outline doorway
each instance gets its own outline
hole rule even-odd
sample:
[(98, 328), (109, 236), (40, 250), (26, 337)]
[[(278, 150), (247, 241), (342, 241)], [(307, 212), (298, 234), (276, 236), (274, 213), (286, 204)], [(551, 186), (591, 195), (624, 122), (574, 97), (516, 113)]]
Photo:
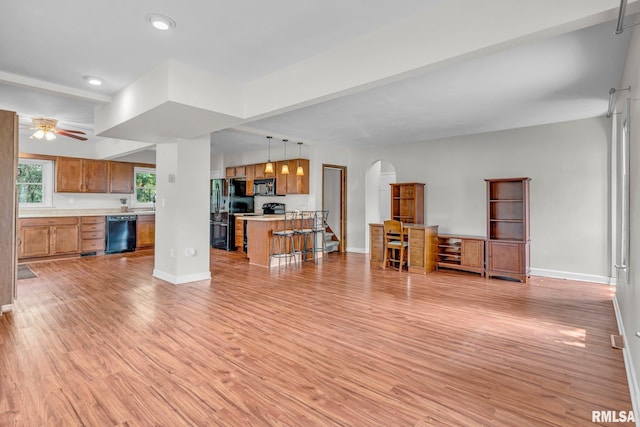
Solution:
[(329, 212), (327, 222), (333, 234), (339, 243), (336, 250), (341, 253), (345, 252), (347, 247), (346, 236), (347, 236), (346, 223), (347, 214), (346, 209), (347, 204), (346, 199), (347, 170), (346, 166), (323, 164), (322, 173), (323, 177), (322, 202), (322, 209)]

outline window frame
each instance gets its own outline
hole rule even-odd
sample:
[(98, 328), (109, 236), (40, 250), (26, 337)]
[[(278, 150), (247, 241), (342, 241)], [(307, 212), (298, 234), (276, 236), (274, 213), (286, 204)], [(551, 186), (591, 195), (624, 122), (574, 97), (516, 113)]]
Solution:
[(153, 173), (156, 177), (156, 188), (153, 190), (157, 191), (157, 174), (155, 168), (144, 167), (138, 166), (134, 166), (133, 181), (133, 193), (131, 197), (131, 206), (137, 208), (155, 207), (153, 202), (138, 202), (137, 197), (137, 190), (138, 188), (136, 184), (137, 180), (137, 174), (140, 173), (146, 173), (144, 174)]
[[(42, 169), (42, 202), (35, 203), (29, 202), (19, 202), (19, 208), (49, 208), (53, 207), (54, 179), (54, 161), (52, 160), (41, 159), (19, 158), (17, 163), (20, 164), (41, 165)], [(16, 180), (16, 191), (18, 191), (18, 187), (21, 183)]]

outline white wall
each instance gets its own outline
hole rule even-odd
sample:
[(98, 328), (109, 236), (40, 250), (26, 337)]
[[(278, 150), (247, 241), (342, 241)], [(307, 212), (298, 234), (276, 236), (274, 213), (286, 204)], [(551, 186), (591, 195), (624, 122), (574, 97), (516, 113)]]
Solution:
[[(624, 338), (625, 346), (624, 351), (626, 367), (630, 385), (631, 395), (635, 413), (639, 411), (637, 375), (640, 371), (640, 340), (634, 334), (640, 330), (640, 258), (638, 254), (640, 250), (640, 198), (637, 190), (640, 186), (640, 138), (637, 133), (640, 128), (640, 111), (638, 107), (638, 89), (640, 82), (640, 35), (639, 26), (625, 31), (632, 31), (622, 82), (618, 87), (633, 87), (630, 92), (617, 92), (617, 111), (620, 112), (625, 98), (631, 98), (630, 133), (630, 237), (630, 254), (627, 284), (621, 283), (616, 286), (616, 305), (619, 325)], [(615, 114), (614, 119), (618, 122), (621, 115)]]
[(372, 160), (382, 158), (393, 164), (397, 172), (397, 182), (425, 182), (425, 222), (439, 225), (441, 232), (486, 236), (486, 198), (485, 178), (531, 177), (531, 266), (547, 275), (571, 276), (588, 280), (608, 281), (610, 262), (607, 249), (610, 245), (608, 201), (609, 178), (608, 157), (610, 122), (603, 117), (541, 126), (466, 136), (370, 151)]

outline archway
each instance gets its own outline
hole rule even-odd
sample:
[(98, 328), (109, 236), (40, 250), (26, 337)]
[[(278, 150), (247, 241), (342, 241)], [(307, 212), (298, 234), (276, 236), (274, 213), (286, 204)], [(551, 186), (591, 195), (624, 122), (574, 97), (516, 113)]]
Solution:
[(380, 223), (390, 217), (390, 190), (389, 183), (396, 183), (396, 172), (395, 168), (390, 162), (383, 160), (378, 160), (371, 165), (366, 173), (365, 218), (366, 219), (365, 246), (367, 253), (369, 249), (369, 235), (368, 224), (373, 223)]

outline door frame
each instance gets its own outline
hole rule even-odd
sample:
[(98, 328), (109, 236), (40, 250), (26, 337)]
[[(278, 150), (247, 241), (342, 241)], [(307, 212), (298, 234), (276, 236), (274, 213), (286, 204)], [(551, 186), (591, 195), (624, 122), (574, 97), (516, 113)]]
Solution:
[(325, 190), (324, 186), (325, 178), (325, 169), (336, 169), (340, 170), (340, 194), (340, 228), (339, 233), (340, 243), (338, 249), (340, 253), (346, 252), (347, 244), (347, 171), (347, 167), (345, 166), (330, 164), (322, 164), (322, 209), (325, 210)]

